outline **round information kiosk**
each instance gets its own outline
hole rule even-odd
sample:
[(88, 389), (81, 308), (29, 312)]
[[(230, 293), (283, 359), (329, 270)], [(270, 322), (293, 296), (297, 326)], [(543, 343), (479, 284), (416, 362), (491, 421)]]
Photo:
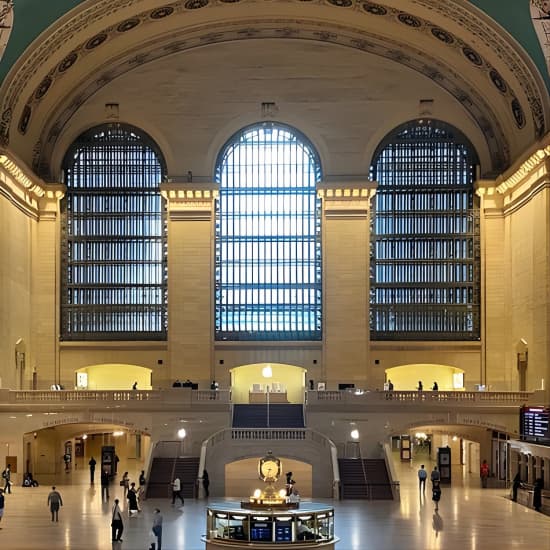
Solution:
[(336, 544), (339, 540), (334, 534), (334, 509), (328, 505), (310, 502), (299, 502), (283, 489), (277, 493), (274, 484), (281, 475), (281, 461), (270, 452), (259, 461), (258, 470), (259, 478), (267, 484), (264, 491), (256, 490), (253, 496), (242, 502), (226, 502), (214, 503), (207, 508), (207, 530), (202, 539), (206, 544), (206, 550), (216, 550), (232, 548), (254, 548), (283, 550), (288, 548), (319, 548), (334, 550)]

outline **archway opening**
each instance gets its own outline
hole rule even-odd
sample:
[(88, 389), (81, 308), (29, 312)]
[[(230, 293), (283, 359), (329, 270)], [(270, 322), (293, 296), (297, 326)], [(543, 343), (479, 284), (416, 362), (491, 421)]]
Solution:
[(418, 389), (419, 381), (422, 381), (424, 391), (432, 389), (436, 381), (439, 390), (450, 391), (464, 391), (464, 370), (459, 368), (447, 365), (420, 363), (415, 364), (404, 365), (386, 369), (386, 380), (392, 382), (394, 391), (405, 391)]
[(302, 403), (304, 398), (306, 369), (292, 365), (277, 363), (258, 363), (236, 367), (231, 372), (232, 401), (237, 404), (258, 403), (266, 403), (268, 398), (270, 403)]
[(75, 385), (77, 389), (98, 390), (125, 390), (132, 389), (137, 381), (136, 389), (147, 390), (152, 388), (151, 377), (152, 373), (152, 369), (136, 365), (126, 364), (114, 364), (103, 364), (93, 365), (81, 368), (75, 371), (76, 379)]
[[(261, 457), (260, 456), (233, 461), (225, 465), (225, 497), (237, 497), (241, 498), (253, 494), (255, 489), (263, 489), (263, 482), (259, 479), (258, 470), (258, 463)], [(275, 485), (277, 490), (284, 489), (286, 481), (285, 472), (292, 472), (292, 478), (296, 481), (294, 488), (300, 495), (301, 499), (305, 497), (312, 498), (312, 468), (311, 464), (293, 459), (280, 457), (282, 465), (282, 475)]]
[(126, 426), (113, 423), (75, 423), (56, 425), (25, 433), (23, 437), (24, 448), (23, 465), (20, 469), (22, 484), (24, 473), (31, 472), (40, 485), (58, 483), (82, 485), (91, 483), (90, 460), (95, 459), (95, 469), (94, 484), (99, 484), (102, 469), (108, 469), (110, 477), (114, 479), (122, 476), (123, 472), (128, 471), (130, 479), (137, 482), (141, 470), (145, 468), (145, 463), (150, 451), (151, 439), (149, 434), (139, 430), (130, 429)]

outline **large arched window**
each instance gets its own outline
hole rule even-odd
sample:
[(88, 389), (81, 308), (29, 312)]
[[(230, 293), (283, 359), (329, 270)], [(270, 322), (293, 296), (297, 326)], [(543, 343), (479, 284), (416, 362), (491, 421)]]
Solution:
[(216, 216), (216, 339), (221, 340), (319, 340), (322, 335), (321, 310), (321, 270), (320, 203), (316, 191), (316, 183), (321, 179), (321, 168), (317, 154), (308, 140), (293, 128), (270, 122), (247, 127), (233, 136), (223, 148), (217, 162), (216, 177), (220, 187)]
[(128, 125), (110, 124), (93, 128), (84, 133), (72, 144), (64, 159), (64, 170), (67, 193), (62, 206), (62, 270), (61, 337), (65, 340), (156, 340), (167, 338), (167, 282), (165, 206), (159, 192), (159, 185), (166, 172), (164, 160), (157, 146), (144, 132)]
[(469, 141), (456, 129), (441, 122), (428, 120), (410, 122), (398, 128), (385, 139), (375, 153), (371, 176), (378, 184), (375, 209), (372, 218), (370, 322), (372, 340), (476, 340), (480, 334), (479, 210), (473, 185), (476, 173), (477, 156)]

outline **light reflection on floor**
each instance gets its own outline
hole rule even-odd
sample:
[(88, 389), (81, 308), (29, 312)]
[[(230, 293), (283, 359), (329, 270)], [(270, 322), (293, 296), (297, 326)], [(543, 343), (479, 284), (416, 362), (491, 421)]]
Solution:
[[(525, 548), (549, 548), (550, 518), (511, 502), (505, 489), (480, 489), (478, 476), (462, 476), (460, 469), (453, 472), (452, 487), (444, 487), (439, 512), (435, 514), (429, 486), (424, 497), (419, 494), (416, 475), (417, 464), (396, 464), (401, 480), (401, 502), (321, 500), (335, 506), (335, 532), (341, 541), (337, 546), (337, 550), (415, 550), (419, 549), (474, 550)], [(47, 503), (48, 485), (33, 489), (14, 488), (12, 495), (7, 495), (5, 513), (1, 523), (0, 544), (7, 550), (43, 550), (62, 549), (79, 550), (110, 549), (110, 520), (111, 506), (115, 497), (122, 499), (122, 487), (112, 486), (110, 502), (102, 502), (99, 484), (91, 489), (82, 477), (72, 476), (59, 478), (57, 485), (64, 499), (59, 523), (51, 523)], [(146, 550), (149, 546), (152, 509), (157, 506), (162, 510), (165, 520), (163, 548), (167, 550), (204, 550), (200, 537), (205, 531), (205, 502), (187, 500), (184, 510), (171, 506), (168, 500), (151, 500), (143, 503), (143, 512), (137, 517), (125, 518), (124, 542), (114, 549)]]

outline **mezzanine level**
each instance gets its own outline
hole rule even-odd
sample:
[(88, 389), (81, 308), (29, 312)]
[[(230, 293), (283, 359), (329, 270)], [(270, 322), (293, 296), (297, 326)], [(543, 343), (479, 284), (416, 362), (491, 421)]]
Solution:
[[(55, 391), (35, 390), (18, 390), (0, 389), (0, 411), (7, 411), (33, 408), (40, 409), (56, 408), (71, 409), (93, 408), (100, 409), (120, 408), (128, 410), (152, 411), (159, 410), (212, 410), (219, 411), (228, 410), (233, 403), (231, 390), (192, 390), (188, 388), (173, 388), (156, 390), (59, 390)], [(392, 411), (403, 411), (404, 407), (419, 411), (435, 410), (442, 411), (449, 408), (494, 410), (516, 408), (526, 404), (544, 404), (546, 395), (545, 391), (523, 392), (423, 391), (369, 391), (355, 390), (329, 391), (308, 391), (304, 393), (304, 402), (307, 410), (317, 412), (359, 409), (363, 412)]]

